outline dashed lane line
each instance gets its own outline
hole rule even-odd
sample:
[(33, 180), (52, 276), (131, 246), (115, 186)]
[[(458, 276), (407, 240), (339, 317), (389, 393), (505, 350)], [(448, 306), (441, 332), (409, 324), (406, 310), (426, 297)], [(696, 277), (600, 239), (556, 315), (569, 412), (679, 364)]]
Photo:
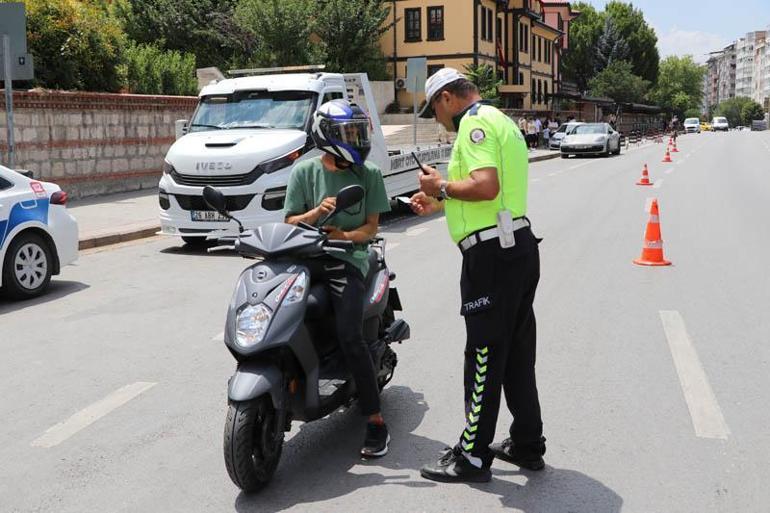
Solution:
[(691, 417), (696, 436), (702, 438), (719, 439), (726, 440), (730, 432), (714, 393), (710, 385), (695, 348), (689, 336), (683, 319), (678, 311), (660, 311), (659, 313), (677, 373)]
[(111, 412), (127, 403), (156, 385), (156, 383), (144, 382), (137, 382), (121, 388), (76, 413), (66, 420), (51, 427), (42, 435), (31, 443), (32, 447), (51, 448), (57, 446)]
[(663, 179), (659, 179), (654, 183), (653, 188), (658, 189), (660, 189), (662, 186), (664, 181)]

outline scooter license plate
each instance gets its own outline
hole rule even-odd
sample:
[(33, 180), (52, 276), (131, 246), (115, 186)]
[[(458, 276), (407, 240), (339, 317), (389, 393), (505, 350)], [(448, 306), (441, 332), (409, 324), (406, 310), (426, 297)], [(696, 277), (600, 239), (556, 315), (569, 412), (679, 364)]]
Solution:
[(191, 211), (191, 220), (197, 222), (228, 222), (229, 220), (216, 211)]

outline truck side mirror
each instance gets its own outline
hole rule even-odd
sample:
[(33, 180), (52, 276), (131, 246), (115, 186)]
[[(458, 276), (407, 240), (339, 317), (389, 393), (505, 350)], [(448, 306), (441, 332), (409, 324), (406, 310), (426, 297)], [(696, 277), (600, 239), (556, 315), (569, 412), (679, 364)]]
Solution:
[(189, 129), (188, 120), (177, 120), (175, 123), (175, 131), (176, 139), (179, 139), (188, 133)]

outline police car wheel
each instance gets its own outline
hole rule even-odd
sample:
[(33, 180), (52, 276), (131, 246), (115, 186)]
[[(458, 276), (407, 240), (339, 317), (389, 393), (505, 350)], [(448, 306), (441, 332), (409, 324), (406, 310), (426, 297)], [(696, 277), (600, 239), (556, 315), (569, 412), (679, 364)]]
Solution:
[(46, 241), (38, 235), (33, 233), (22, 233), (9, 246), (3, 265), (3, 281), (5, 294), (14, 299), (29, 299), (40, 295), (49, 285), (52, 273), (52, 254), (51, 249)]

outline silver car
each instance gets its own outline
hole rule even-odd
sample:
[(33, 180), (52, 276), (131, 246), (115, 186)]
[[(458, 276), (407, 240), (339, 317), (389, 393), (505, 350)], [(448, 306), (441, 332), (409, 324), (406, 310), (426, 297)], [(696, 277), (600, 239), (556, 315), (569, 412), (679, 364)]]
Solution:
[(616, 131), (607, 123), (588, 123), (574, 127), (563, 140), (561, 144), (561, 154), (562, 158), (566, 158), (570, 155), (580, 155), (584, 154), (609, 156), (611, 154), (619, 155), (621, 152), (620, 134)]
[(571, 132), (574, 127), (584, 124), (583, 122), (569, 122), (563, 124), (550, 136), (549, 141), (549, 148), (552, 150), (559, 150), (564, 137)]

